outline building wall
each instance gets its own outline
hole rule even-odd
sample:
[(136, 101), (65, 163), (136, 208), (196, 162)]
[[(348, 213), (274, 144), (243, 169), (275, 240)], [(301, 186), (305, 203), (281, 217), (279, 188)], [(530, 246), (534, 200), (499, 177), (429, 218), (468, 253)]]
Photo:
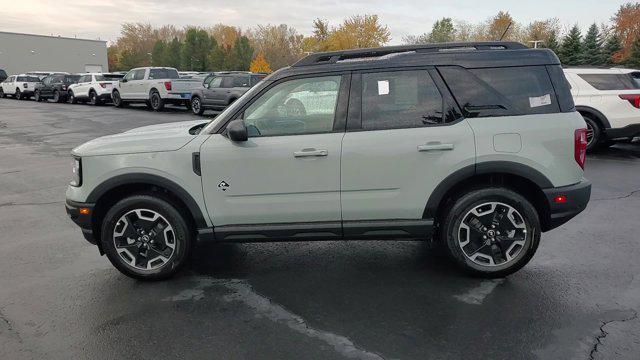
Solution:
[(58, 71), (74, 73), (79, 73), (87, 71), (96, 71), (100, 66), (104, 72), (108, 71), (107, 49), (106, 41), (81, 39), (1, 32), (0, 33), (0, 69), (4, 69), (9, 75), (22, 73), (30, 71)]

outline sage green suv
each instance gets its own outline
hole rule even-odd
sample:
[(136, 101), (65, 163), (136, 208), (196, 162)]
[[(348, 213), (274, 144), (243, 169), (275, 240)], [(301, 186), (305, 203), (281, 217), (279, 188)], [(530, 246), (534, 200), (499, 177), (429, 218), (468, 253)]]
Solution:
[(312, 54), (264, 79), (210, 122), (198, 121), (150, 126), (92, 140), (73, 149), (74, 178), (67, 190), (66, 210), (85, 235), (123, 274), (140, 279), (160, 279), (174, 274), (184, 265), (197, 241), (233, 242), (350, 239), (409, 239), (435, 242), (447, 251), (453, 261), (471, 274), (499, 278), (519, 270), (531, 259), (539, 244), (541, 234), (563, 224), (583, 210), (589, 201), (591, 185), (583, 176), (587, 140), (585, 122), (575, 110), (570, 91), (556, 55), (548, 49), (530, 49), (519, 43), (483, 42), (391, 47)]

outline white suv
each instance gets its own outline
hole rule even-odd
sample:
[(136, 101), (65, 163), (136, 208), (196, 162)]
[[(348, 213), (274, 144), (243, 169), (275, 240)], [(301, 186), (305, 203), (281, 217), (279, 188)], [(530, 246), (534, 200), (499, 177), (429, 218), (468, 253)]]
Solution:
[(110, 102), (112, 90), (114, 86), (123, 76), (118, 74), (100, 73), (89, 73), (85, 74), (82, 74), (78, 82), (78, 83), (70, 85), (68, 89), (68, 101), (73, 104), (80, 102), (86, 103), (87, 102), (92, 105), (99, 105), (105, 102)]
[(197, 121), (149, 126), (90, 141), (74, 149), (74, 178), (66, 193), (66, 210), (85, 235), (123, 274), (140, 279), (157, 279), (172, 275), (186, 262), (196, 240), (225, 242), (334, 240), (339, 239), (403, 239), (433, 241), (443, 246), (454, 262), (470, 273), (488, 277), (502, 277), (523, 267), (535, 253), (542, 233), (561, 225), (586, 208), (592, 185), (583, 177), (587, 143), (585, 122), (575, 109), (558, 57), (548, 49), (530, 49), (519, 43), (490, 42), (407, 46), (313, 54), (265, 78), (210, 122)]
[(631, 140), (635, 137), (640, 136), (640, 82), (637, 70), (623, 69), (566, 68), (564, 73), (571, 86), (571, 90), (577, 110), (583, 116), (588, 128), (588, 149), (592, 150), (600, 146), (605, 146), (619, 140)]
[(0, 97), (3, 98), (10, 96), (18, 100), (25, 99), (29, 99), (34, 94), (35, 86), (41, 81), (37, 76), (24, 74), (19, 75), (14, 75), (10, 76), (1, 83), (0, 84)]

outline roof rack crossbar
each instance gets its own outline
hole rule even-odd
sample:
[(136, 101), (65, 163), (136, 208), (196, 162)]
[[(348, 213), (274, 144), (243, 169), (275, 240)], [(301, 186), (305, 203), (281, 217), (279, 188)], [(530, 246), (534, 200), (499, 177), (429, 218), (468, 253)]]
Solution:
[(294, 67), (306, 66), (335, 63), (342, 60), (381, 57), (390, 54), (408, 52), (432, 52), (453, 51), (457, 50), (461, 51), (476, 50), (512, 50), (527, 49), (526, 45), (516, 42), (497, 42), (461, 42), (415, 45), (393, 46), (388, 47), (357, 49), (329, 52), (314, 53), (307, 56), (292, 65)]

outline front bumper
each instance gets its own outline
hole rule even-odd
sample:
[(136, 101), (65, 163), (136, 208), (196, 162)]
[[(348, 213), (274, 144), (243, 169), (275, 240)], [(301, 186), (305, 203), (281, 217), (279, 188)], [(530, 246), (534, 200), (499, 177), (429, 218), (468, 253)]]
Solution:
[[(586, 179), (575, 185), (547, 189), (543, 189), (549, 208), (549, 216), (545, 224), (543, 224), (543, 231), (549, 231), (562, 225), (577, 215), (585, 209), (590, 199), (591, 191), (591, 182)], [(565, 201), (558, 202), (557, 199), (563, 197)]]
[[(81, 203), (67, 200), (65, 204), (65, 208), (68, 215), (73, 222), (80, 227), (83, 235), (86, 240), (92, 244), (97, 245), (97, 241), (94, 235), (93, 230), (92, 223), (92, 219), (94, 204), (86, 203)], [(79, 209), (87, 209), (82, 211)]]
[(606, 129), (606, 135), (607, 139), (611, 140), (618, 139), (632, 139), (635, 137), (640, 136), (640, 123), (636, 124), (632, 124), (621, 128), (612, 128)]

